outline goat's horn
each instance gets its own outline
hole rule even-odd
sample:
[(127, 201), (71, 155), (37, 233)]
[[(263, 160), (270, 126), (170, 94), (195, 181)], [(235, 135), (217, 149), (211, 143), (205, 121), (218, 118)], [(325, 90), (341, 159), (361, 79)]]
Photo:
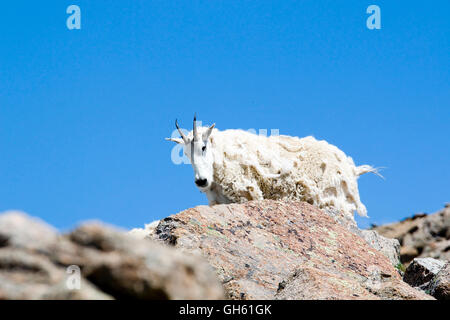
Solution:
[(179, 127), (178, 123), (177, 122), (177, 118), (175, 122), (176, 127), (184, 142), (186, 144), (188, 143), (188, 139), (187, 138), (184, 134)]
[(196, 114), (194, 114), (193, 129), (193, 139), (194, 141), (198, 141), (199, 137), (198, 136), (197, 130), (196, 119)]

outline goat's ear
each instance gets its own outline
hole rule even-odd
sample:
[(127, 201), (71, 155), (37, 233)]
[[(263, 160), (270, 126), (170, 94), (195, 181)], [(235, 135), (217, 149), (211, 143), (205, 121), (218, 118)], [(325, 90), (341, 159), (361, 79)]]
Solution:
[(183, 139), (179, 138), (165, 138), (165, 140), (170, 141), (172, 141), (178, 144), (184, 144), (184, 143)]
[(203, 134), (202, 137), (203, 141), (206, 141), (209, 137), (211, 135), (212, 131), (215, 126), (215, 123), (209, 127)]

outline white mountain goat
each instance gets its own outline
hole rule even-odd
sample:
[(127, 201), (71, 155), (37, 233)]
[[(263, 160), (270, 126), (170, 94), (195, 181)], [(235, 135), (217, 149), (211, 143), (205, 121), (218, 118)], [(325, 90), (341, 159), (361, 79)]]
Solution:
[(368, 165), (355, 166), (353, 160), (336, 147), (324, 141), (319, 141), (311, 136), (303, 138), (287, 136), (260, 136), (241, 130), (232, 130), (218, 131), (214, 126), (197, 128), (195, 116), (193, 130), (186, 136), (180, 129), (176, 120), (175, 124), (182, 138), (165, 138), (184, 146), (184, 153), (190, 160), (194, 171), (195, 183), (201, 192), (206, 193), (210, 205), (225, 203), (240, 203), (251, 200), (272, 199), (292, 199), (305, 201), (320, 208), (331, 208), (342, 211), (352, 217), (355, 209), (360, 216), (368, 217), (366, 207), (361, 203), (356, 179), (361, 175), (368, 172), (378, 173), (376, 169)]

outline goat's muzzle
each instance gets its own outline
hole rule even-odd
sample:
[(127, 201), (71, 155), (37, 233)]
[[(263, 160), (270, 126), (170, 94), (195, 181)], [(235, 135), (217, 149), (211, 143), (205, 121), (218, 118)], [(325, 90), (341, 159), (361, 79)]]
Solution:
[(195, 183), (198, 187), (206, 187), (208, 183), (207, 180), (208, 179), (197, 179), (196, 178)]

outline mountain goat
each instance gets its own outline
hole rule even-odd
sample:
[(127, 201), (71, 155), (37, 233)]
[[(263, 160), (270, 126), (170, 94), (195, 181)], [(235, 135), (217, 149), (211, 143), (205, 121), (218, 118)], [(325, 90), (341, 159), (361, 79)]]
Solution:
[(230, 130), (220, 131), (214, 128), (214, 124), (209, 127), (198, 127), (194, 116), (193, 130), (186, 136), (180, 129), (176, 120), (175, 125), (182, 138), (166, 138), (166, 139), (183, 145), (185, 155), (190, 159), (194, 172), (195, 183), (201, 192), (205, 193), (211, 205), (225, 203), (240, 203), (251, 200), (270, 199), (294, 199), (308, 202), (320, 208), (331, 208), (342, 211), (352, 217), (355, 210), (362, 216), (368, 217), (366, 207), (361, 203), (358, 189), (357, 180), (360, 175), (369, 172), (377, 173), (376, 169), (368, 165), (355, 166), (353, 160), (336, 147), (324, 141), (319, 141), (311, 136), (301, 138), (281, 135), (277, 136), (259, 136), (243, 130)]

